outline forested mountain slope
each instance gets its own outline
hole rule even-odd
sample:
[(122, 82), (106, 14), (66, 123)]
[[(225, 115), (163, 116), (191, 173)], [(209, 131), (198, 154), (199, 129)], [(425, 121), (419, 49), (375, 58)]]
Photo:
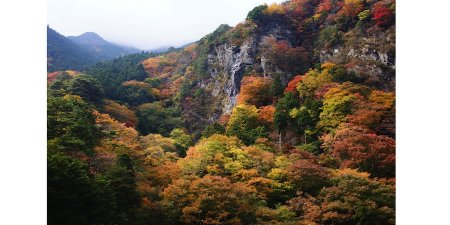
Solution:
[(234, 27), (223, 25), (194, 44), (162, 54), (139, 53), (97, 64), (79, 72), (61, 71), (48, 74), (48, 168), (49, 224), (395, 224), (395, 0), (293, 0), (278, 4), (257, 6), (249, 12), (246, 20)]
[(48, 71), (69, 70), (83, 70), (92, 65), (98, 62), (111, 59), (117, 58), (125, 55), (139, 52), (139, 50), (135, 48), (121, 46), (107, 42), (97, 34), (92, 32), (83, 33), (82, 35), (65, 37), (54, 30), (47, 26), (47, 65)]
[(96, 61), (95, 57), (91, 53), (87, 48), (82, 47), (76, 43), (68, 39), (54, 30), (47, 26), (47, 70), (49, 71), (66, 70), (64, 69), (80, 70), (90, 65), (93, 65)]

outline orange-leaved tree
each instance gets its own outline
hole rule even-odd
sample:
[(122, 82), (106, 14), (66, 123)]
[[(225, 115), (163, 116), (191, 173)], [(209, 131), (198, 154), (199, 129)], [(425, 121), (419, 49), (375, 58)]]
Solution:
[(237, 100), (238, 104), (245, 104), (254, 105), (258, 107), (270, 104), (272, 101), (272, 97), (269, 91), (271, 86), (272, 80), (271, 78), (267, 78), (254, 76), (247, 76), (242, 79), (240, 93)]

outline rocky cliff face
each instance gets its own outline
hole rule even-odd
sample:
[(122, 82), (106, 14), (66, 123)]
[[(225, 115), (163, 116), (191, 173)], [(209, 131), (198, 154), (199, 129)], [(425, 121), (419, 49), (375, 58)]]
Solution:
[[(207, 72), (209, 78), (202, 83), (201, 86), (210, 90), (212, 96), (214, 96), (220, 103), (218, 107), (208, 120), (215, 121), (223, 114), (230, 114), (233, 108), (236, 104), (237, 96), (238, 98), (242, 78), (246, 73), (257, 72), (251, 75), (271, 76), (276, 73), (282, 72), (268, 60), (261, 48), (264, 39), (268, 37), (273, 37), (279, 40), (288, 40), (292, 39), (290, 31), (277, 24), (272, 24), (272, 26), (268, 26), (264, 32), (253, 35), (244, 40), (241, 45), (235, 45), (226, 43), (215, 46), (208, 54), (207, 59)], [(289, 82), (286, 79), (285, 83)]]
[[(208, 55), (208, 60), (209, 70), (208, 72), (214, 81), (212, 95), (216, 97), (220, 96), (222, 97), (223, 113), (230, 113), (236, 102), (237, 95), (239, 94), (241, 80), (248, 66), (252, 66), (255, 64), (256, 48), (255, 38), (254, 37), (247, 40), (240, 46), (235, 46), (227, 44), (220, 45), (215, 47), (213, 52)], [(216, 67), (217, 63), (223, 69), (220, 72)]]
[(333, 62), (348, 65), (348, 70), (353, 71), (361, 76), (366, 76), (369, 85), (374, 84), (386, 90), (395, 90), (395, 34), (394, 30), (389, 30), (386, 32), (380, 32), (375, 34), (362, 36), (350, 35), (344, 37), (343, 43), (330, 49), (321, 49), (319, 55), (319, 59), (321, 63), (326, 62)]
[[(282, 85), (286, 86), (293, 76), (305, 74), (310, 69), (318, 68), (323, 62), (331, 62), (343, 67), (355, 77), (355, 82), (367, 86), (390, 91), (395, 89), (395, 27), (384, 28), (376, 27), (368, 28), (368, 27), (344, 24), (340, 27), (336, 25), (331, 25), (320, 20), (302, 20), (295, 17), (282, 16), (278, 15), (263, 21), (256, 22), (248, 20), (244, 23), (233, 28), (222, 25), (215, 31), (201, 39), (194, 50), (196, 54), (186, 63), (194, 68), (194, 81), (189, 88), (193, 90), (202, 89), (206, 95), (196, 96), (191, 93), (189, 101), (193, 101), (197, 103), (198, 108), (191, 105), (184, 107), (184, 111), (191, 111), (205, 122), (209, 123), (217, 121), (223, 114), (230, 114), (237, 101), (239, 94), (242, 78), (247, 75), (270, 77), (278, 76)], [(334, 26), (338, 28), (331, 35), (323, 31)]]

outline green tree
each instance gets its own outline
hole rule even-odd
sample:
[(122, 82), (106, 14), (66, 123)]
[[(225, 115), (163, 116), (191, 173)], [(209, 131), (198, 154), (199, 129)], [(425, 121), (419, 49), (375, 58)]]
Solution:
[(258, 120), (259, 115), (258, 110), (255, 106), (251, 105), (246, 105), (242, 104), (234, 107), (232, 114), (228, 122), (227, 131), (226, 130), (227, 135), (237, 136), (240, 139), (246, 144), (249, 145), (254, 143), (256, 139), (267, 136), (267, 129), (265, 126), (261, 126)]
[(63, 97), (48, 97), (47, 114), (47, 135), (49, 147), (49, 150), (64, 150), (83, 151), (87, 153), (91, 153), (93, 148), (96, 144), (100, 133), (98, 129), (95, 125), (95, 118), (92, 113), (93, 111), (92, 107), (77, 96), (67, 96)]
[(83, 74), (80, 75), (68, 81), (68, 85), (67, 89), (68, 93), (73, 95), (77, 95), (81, 97), (85, 100), (89, 102), (96, 103), (100, 102), (102, 97), (103, 97), (103, 90), (99, 83), (96, 79), (89, 75)]
[(89, 174), (87, 165), (79, 160), (66, 156), (60, 153), (50, 153), (47, 157), (47, 184), (48, 224), (55, 225), (99, 224), (117, 224), (114, 220), (117, 205), (115, 201), (114, 194), (110, 188), (107, 181), (100, 179), (96, 179)]
[(225, 127), (220, 124), (216, 122), (215, 123), (208, 125), (207, 125), (202, 133), (202, 137), (206, 138), (214, 134), (224, 134), (225, 132)]
[(251, 20), (258, 23), (259, 22), (263, 22), (266, 18), (265, 11), (267, 10), (268, 6), (265, 4), (256, 7), (249, 12), (247, 16), (247, 19)]
[(136, 114), (138, 118), (137, 130), (143, 135), (146, 135), (150, 133), (157, 133), (167, 137), (174, 128), (182, 127), (182, 121), (179, 114), (178, 110), (172, 107), (164, 107), (162, 102), (154, 102), (150, 103), (144, 104), (138, 107)]
[(279, 101), (276, 106), (276, 109), (274, 117), (274, 122), (275, 126), (278, 131), (281, 131), (285, 129), (290, 125), (292, 124), (292, 120), (289, 114), (290, 110), (294, 108), (299, 107), (299, 101), (293, 93), (289, 92), (287, 92)]
[(73, 78), (66, 72), (62, 72), (61, 74), (56, 77), (55, 81), (52, 82), (48, 88), (47, 93), (48, 91), (48, 95), (56, 97), (61, 97), (67, 94), (67, 82)]
[(117, 210), (115, 214), (116, 219), (116, 223), (121, 224), (130, 224), (134, 223), (135, 219), (135, 211), (139, 208), (140, 204), (140, 195), (137, 190), (136, 185), (136, 181), (135, 174), (132, 161), (127, 155), (120, 155), (115, 166), (108, 171), (105, 177), (109, 180), (109, 188), (113, 191), (117, 205)]
[(157, 98), (154, 93), (154, 89), (150, 86), (152, 85), (142, 82), (130, 81), (131, 82), (126, 82), (119, 86), (117, 90), (114, 93), (115, 98), (125, 103), (126, 103), (132, 107), (146, 103), (154, 102)]
[(284, 88), (281, 81), (280, 76), (280, 74), (276, 74), (271, 85), (270, 90), (270, 94), (275, 97), (279, 96), (283, 94)]
[(183, 129), (178, 128), (171, 130), (170, 137), (174, 140), (174, 144), (177, 149), (177, 152), (180, 157), (184, 157), (188, 148), (193, 145), (193, 141), (191, 136), (184, 131)]
[(61, 154), (48, 155), (47, 162), (47, 178), (48, 212), (48, 224), (89, 224), (90, 217), (89, 204), (91, 195), (93, 195), (92, 187), (92, 183), (88, 175), (87, 166), (79, 161), (63, 155)]
[(314, 130), (316, 125), (316, 124), (320, 119), (319, 115), (320, 115), (322, 104), (322, 102), (314, 99), (306, 99), (308, 100), (304, 101), (301, 107), (292, 109), (289, 114), (294, 121), (295, 128), (300, 134), (305, 135), (310, 131)]
[(132, 80), (142, 81), (146, 79), (148, 76), (141, 62), (143, 60), (157, 55), (150, 53), (139, 53), (135, 54), (132, 54), (108, 61), (102, 62), (90, 67), (85, 72), (97, 79), (103, 88), (107, 97), (114, 99), (115, 95), (114, 94), (118, 87), (124, 82)]
[(332, 26), (327, 26), (321, 30), (320, 35), (319, 33), (318, 44), (321, 46), (326, 48), (330, 48), (340, 43), (342, 38), (340, 33), (339, 31), (339, 27), (338, 25), (334, 25)]

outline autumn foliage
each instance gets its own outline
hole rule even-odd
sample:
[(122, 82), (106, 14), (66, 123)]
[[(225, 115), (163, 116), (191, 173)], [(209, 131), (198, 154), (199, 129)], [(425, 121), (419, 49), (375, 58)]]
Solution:
[(257, 203), (252, 196), (256, 191), (240, 183), (232, 183), (229, 179), (218, 176), (207, 175), (201, 179), (195, 177), (178, 180), (164, 190), (162, 194), (163, 198), (163, 204), (167, 205), (167, 209), (173, 215), (178, 215), (181, 220), (187, 224), (197, 224), (201, 222), (203, 224), (246, 224), (251, 222), (251, 215), (256, 211)]
[(344, 0), (344, 3), (340, 13), (348, 17), (356, 17), (363, 9), (363, 1), (361, 0)]
[(103, 106), (102, 111), (106, 112), (107, 113), (114, 118), (119, 121), (125, 123), (126, 126), (130, 127), (134, 127), (137, 123), (137, 118), (134, 112), (125, 106), (118, 104), (118, 103), (111, 100), (104, 100), (103, 102)]
[(395, 224), (396, 135), (395, 52), (395, 0), (290, 0), (282, 3), (256, 6), (248, 15), (247, 19), (234, 27), (223, 25), (200, 40), (183, 48), (172, 48), (164, 53), (141, 53), (125, 56), (87, 68), (84, 74), (74, 71), (57, 71), (47, 74), (48, 89), (47, 120), (49, 223), (54, 224), (212, 224), (310, 225), (327, 224)]
[(391, 25), (395, 18), (394, 12), (392, 8), (389, 6), (393, 6), (391, 5), (389, 5), (389, 1), (384, 1), (386, 2), (381, 2), (377, 3), (373, 9), (373, 15), (374, 13), (373, 19), (376, 23), (377, 25), (382, 26), (387, 26)]
[(276, 110), (274, 106), (270, 105), (266, 106), (264, 106), (259, 109), (259, 118), (258, 118), (261, 123), (266, 125), (271, 127), (274, 121), (274, 115)]
[(268, 78), (252, 76), (247, 76), (242, 79), (240, 93), (237, 99), (237, 104), (249, 104), (254, 105), (258, 107), (270, 104), (272, 97), (268, 91), (272, 82), (272, 79)]
[(321, 0), (321, 1), (316, 10), (316, 13), (324, 13), (329, 12), (332, 8), (332, 0)]
[(277, 40), (272, 37), (268, 37), (263, 40), (264, 51), (266, 52), (268, 59), (281, 69), (295, 73), (302, 73), (309, 65), (309, 59), (308, 61), (309, 53), (305, 48), (301, 46), (296, 47), (292, 46), (288, 41), (284, 40)]
[(324, 142), (325, 146), (330, 147), (331, 153), (342, 161), (342, 167), (351, 168), (359, 168), (363, 171), (370, 172), (373, 176), (392, 177), (395, 175), (395, 141), (391, 138), (382, 135), (378, 135), (363, 127), (349, 124), (342, 124), (331, 139)]
[(285, 87), (285, 92), (297, 93), (297, 87), (298, 83), (302, 80), (302, 76), (300, 75), (295, 76), (290, 82), (289, 80), (289, 82), (286, 88)]

